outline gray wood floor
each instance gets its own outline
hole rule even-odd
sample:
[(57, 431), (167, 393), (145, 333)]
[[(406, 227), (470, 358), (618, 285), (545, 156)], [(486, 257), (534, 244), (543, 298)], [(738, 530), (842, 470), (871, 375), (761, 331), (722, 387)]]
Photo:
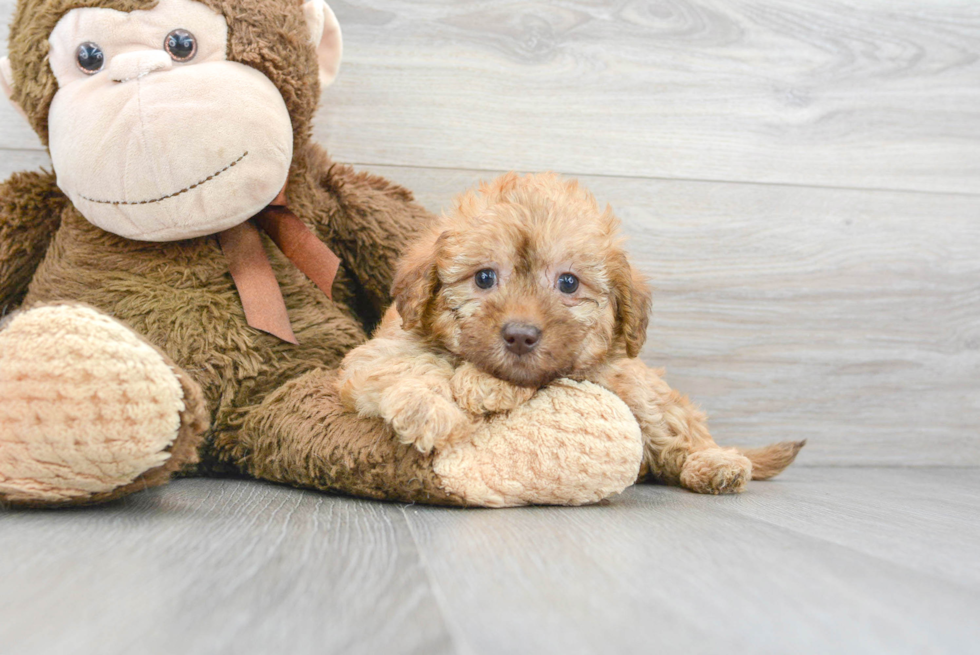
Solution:
[[(74, 512), (0, 512), (0, 654), (67, 653), (717, 653), (980, 653), (980, 124), (980, 3), (975, 0), (459, 0), (332, 0), (345, 34), (345, 63), (318, 116), (314, 133), (337, 159), (400, 181), (436, 212), (473, 182), (507, 170), (553, 170), (578, 177), (622, 217), (634, 261), (655, 283), (655, 311), (643, 357), (708, 410), (718, 441), (750, 445), (805, 436), (810, 442), (788, 474), (736, 498), (707, 498), (664, 487), (637, 486), (605, 506), (468, 511), (374, 503), (234, 480), (184, 480), (111, 506)], [(44, 150), (21, 117), (0, 103), (0, 176), (49, 164)], [(1, 41), (15, 0), (0, 0)]]
[(660, 486), (634, 487), (604, 506), (502, 510), (454, 510), (380, 503), (310, 493), (251, 481), (183, 480), (112, 506), (72, 512), (0, 512), (0, 650), (6, 654), (61, 653), (479, 653), (931, 653), (978, 653), (980, 647), (980, 473), (976, 469), (797, 468), (776, 481), (756, 483), (741, 497), (706, 497)]

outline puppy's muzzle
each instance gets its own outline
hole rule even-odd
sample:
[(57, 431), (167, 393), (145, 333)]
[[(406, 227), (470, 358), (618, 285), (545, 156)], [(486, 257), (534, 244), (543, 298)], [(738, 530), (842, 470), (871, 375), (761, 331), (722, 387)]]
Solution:
[(516, 355), (521, 356), (530, 352), (537, 346), (540, 341), (542, 332), (539, 328), (533, 325), (525, 323), (508, 323), (501, 329), (501, 335), (507, 350)]

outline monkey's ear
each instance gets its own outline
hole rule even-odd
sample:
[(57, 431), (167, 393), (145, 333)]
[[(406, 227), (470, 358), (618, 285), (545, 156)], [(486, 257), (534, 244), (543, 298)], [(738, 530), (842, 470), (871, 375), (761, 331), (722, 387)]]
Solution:
[(428, 305), (438, 288), (437, 255), (440, 241), (445, 237), (445, 233), (438, 236), (433, 233), (424, 237), (413, 245), (400, 261), (395, 274), (392, 289), (392, 294), (396, 308), (402, 320), (402, 328), (409, 331), (419, 325)]
[(10, 102), (20, 115), (27, 119), (26, 114), (20, 105), (13, 98), (13, 76), (11, 64), (8, 57), (5, 56), (0, 59), (0, 86)]
[(316, 46), (319, 64), (319, 74), (321, 89), (330, 85), (335, 79), (339, 71), (343, 48), (342, 36), (339, 24), (333, 12), (324, 0), (306, 0), (303, 7), (310, 34), (311, 42)]
[(643, 277), (630, 266), (623, 254), (612, 271), (615, 288), (616, 311), (620, 332), (624, 340), (628, 357), (637, 357), (645, 342), (652, 301), (652, 295), (649, 286)]

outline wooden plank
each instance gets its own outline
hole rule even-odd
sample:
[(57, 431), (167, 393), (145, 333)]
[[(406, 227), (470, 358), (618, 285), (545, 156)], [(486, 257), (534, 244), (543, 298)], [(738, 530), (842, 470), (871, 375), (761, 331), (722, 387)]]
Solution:
[[(869, 477), (862, 485), (854, 468), (822, 479), (823, 470), (790, 472), (782, 481), (753, 484), (744, 497), (707, 497), (662, 487), (636, 487), (609, 505), (571, 510), (547, 508), (492, 512), (450, 512), (417, 506), (405, 510), (435, 587), (444, 598), (445, 615), (474, 653), (707, 653), (730, 652), (803, 653), (953, 653), (974, 651), (980, 631), (974, 618), (980, 607), (980, 586), (971, 580), (952, 582), (880, 556), (889, 547), (871, 533), (888, 518), (904, 521), (909, 510), (903, 501), (884, 499)], [(775, 526), (769, 514), (784, 514), (800, 494), (774, 508), (781, 494), (796, 487), (803, 478), (816, 503), (828, 499), (837, 507), (876, 495), (881, 501), (866, 511), (841, 512), (841, 521), (854, 528), (860, 548), (839, 545), (821, 536)], [(940, 515), (947, 537), (977, 514), (976, 500), (967, 509), (954, 505)], [(878, 480), (893, 489), (920, 472), (885, 471)], [(921, 534), (905, 532), (897, 536), (905, 544), (922, 544)], [(937, 557), (935, 564), (962, 568), (962, 561)], [(961, 552), (975, 559), (979, 554), (975, 541)], [(754, 517), (739, 509), (753, 499)], [(841, 487), (836, 482), (849, 476), (852, 484)]]
[(114, 655), (118, 653), (457, 653), (636, 653), (663, 652), (866, 653), (972, 653), (980, 636), (980, 581), (975, 564), (980, 558), (975, 517), (980, 509), (980, 476), (967, 469), (812, 469), (792, 469), (776, 481), (752, 484), (742, 497), (706, 497), (671, 488), (643, 484), (600, 506), (485, 511), (375, 503), (239, 480), (182, 480), (105, 507), (65, 511), (0, 511), (0, 639), (4, 652)]
[[(358, 163), (489, 169), (556, 169), (584, 174), (813, 184), (828, 186), (980, 193), (980, 6), (970, 0), (869, 0), (858, 5), (840, 0), (679, 0), (669, 3), (567, 0), (504, 3), (476, 0), (448, 3), (438, 0), (333, 0), (345, 37), (346, 57), (338, 83), (326, 93), (315, 133), (342, 160)], [(38, 149), (37, 139), (18, 116), (5, 107), (0, 110), (0, 146)], [(14, 0), (1, 0), (0, 15), (10, 16)]]
[[(624, 223), (634, 264), (651, 277), (655, 291), (653, 316), (643, 357), (651, 365), (668, 367), (668, 380), (708, 410), (716, 437), (723, 443), (755, 445), (777, 440), (807, 438), (811, 441), (799, 458), (800, 465), (844, 464), (980, 466), (980, 263), (980, 218), (976, 199), (969, 196), (579, 176), (603, 203), (610, 202)], [(448, 206), (455, 193), (494, 173), (375, 166), (371, 169), (409, 186), (432, 211)]]
[(862, 468), (858, 469), (808, 469), (788, 474), (784, 482), (752, 484), (751, 492), (740, 496), (730, 506), (740, 514), (869, 555), (903, 567), (944, 579), (950, 583), (980, 589), (980, 527), (977, 520), (980, 503), (980, 473), (974, 469), (923, 468), (915, 470)]
[(182, 480), (164, 489), (141, 493), (113, 506), (60, 512), (0, 512), (0, 642), (5, 653), (162, 653), (452, 653), (451, 643), (402, 514), (397, 506), (330, 496), (247, 481)]
[(37, 170), (43, 168), (47, 170), (52, 170), (52, 164), (46, 151), (29, 149), (23, 150), (0, 148), (0, 181), (7, 179), (10, 175), (16, 172)]
[(346, 60), (336, 86), (328, 91), (316, 134), (343, 160), (362, 163), (486, 169), (561, 170), (584, 174), (744, 181), (980, 193), (980, 6), (967, 0), (937, 2), (872, 0), (856, 4), (839, 0), (682, 0), (666, 3), (559, 0), (515, 3), (394, 0), (336, 1), (334, 5), (345, 32)]

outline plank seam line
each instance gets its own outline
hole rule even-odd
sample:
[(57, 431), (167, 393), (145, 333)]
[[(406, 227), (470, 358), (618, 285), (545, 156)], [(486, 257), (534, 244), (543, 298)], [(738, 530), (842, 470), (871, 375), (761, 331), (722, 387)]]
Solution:
[(803, 541), (812, 540), (847, 552), (860, 558), (867, 558), (887, 568), (892, 568), (903, 573), (906, 577), (911, 576), (931, 579), (933, 586), (937, 580), (943, 584), (965, 592), (976, 593), (976, 586), (971, 582), (964, 582), (955, 575), (948, 575), (917, 568), (906, 561), (892, 559), (866, 550), (857, 545), (846, 542), (838, 538), (808, 532), (801, 528), (786, 525), (778, 522), (774, 519), (768, 518), (742, 510), (735, 506), (732, 510), (744, 519), (758, 522), (778, 531), (791, 534)]
[[(744, 185), (848, 191), (860, 191), (948, 196), (979, 197), (980, 192), (958, 191), (943, 191), (920, 189), (906, 189), (898, 188), (811, 184), (784, 182), (767, 182), (748, 180), (737, 180), (636, 175), (595, 173), (574, 171), (558, 171), (564, 175), (616, 179), (650, 180), (668, 182), (684, 182)], [(430, 170), (469, 171), (481, 173), (502, 174), (504, 169), (441, 166), (368, 162), (349, 160), (343, 163), (355, 166), (378, 166)], [(43, 148), (30, 148), (0, 147), (0, 151), (47, 153)], [(527, 170), (517, 170), (522, 173), (535, 172)]]
[(433, 574), (431, 567), (405, 506), (401, 506), (401, 511), (419, 559), (423, 572), (431, 590), (448, 635), (456, 652), (465, 655), (474, 655), (475, 651), (467, 643), (465, 636), (449, 618), (447, 610), (449, 603)]
[[(916, 194), (938, 196), (959, 196), (971, 198), (980, 197), (980, 192), (958, 191), (942, 191), (918, 189), (826, 185), (783, 182), (768, 182), (748, 180), (736, 180), (655, 176), (595, 173), (549, 169), (562, 175), (611, 179), (649, 180), (653, 181), (706, 183), (813, 189), (840, 191)], [(416, 164), (400, 164), (346, 160), (342, 162), (354, 166), (402, 168), (428, 170), (465, 171), (497, 175), (507, 172), (503, 169), (420, 165)], [(530, 173), (535, 171), (520, 169), (509, 169), (521, 173)]]

